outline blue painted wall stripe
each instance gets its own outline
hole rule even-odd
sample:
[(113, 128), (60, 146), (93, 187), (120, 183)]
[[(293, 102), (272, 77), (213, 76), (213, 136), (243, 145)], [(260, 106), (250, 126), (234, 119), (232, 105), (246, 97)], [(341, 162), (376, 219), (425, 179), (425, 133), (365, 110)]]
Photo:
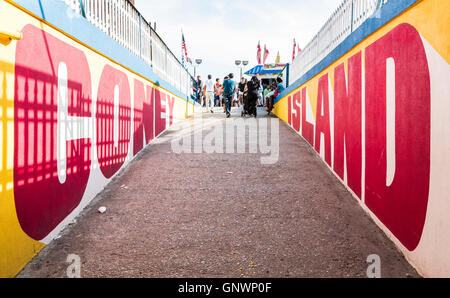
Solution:
[(153, 69), (144, 61), (132, 53), (102, 31), (90, 23), (83, 17), (74, 13), (70, 7), (60, 0), (14, 0), (15, 3), (69, 35), (99, 52), (116, 62), (127, 67), (136, 73), (146, 78), (177, 96), (187, 100), (191, 103), (198, 104), (167, 82), (154, 73)]
[(317, 75), (361, 42), (370, 35), (403, 12), (404, 11), (420, 0), (391, 0), (379, 9), (357, 29), (351, 34), (329, 54), (322, 60), (314, 66), (305, 74), (293, 83), (275, 99), (275, 103)]

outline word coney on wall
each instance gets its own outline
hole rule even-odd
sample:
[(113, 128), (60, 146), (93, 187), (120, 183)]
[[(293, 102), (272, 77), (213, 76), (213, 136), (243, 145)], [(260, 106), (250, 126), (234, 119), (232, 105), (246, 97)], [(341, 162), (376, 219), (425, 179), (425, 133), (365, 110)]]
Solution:
[(120, 68), (112, 64), (100, 65), (101, 73), (97, 86), (93, 85), (91, 70), (85, 52), (32, 25), (28, 25), (23, 28), (23, 39), (17, 43), (15, 62), (14, 125), (14, 198), (19, 222), (24, 232), (33, 239), (40, 240), (44, 238), (52, 231), (80, 204), (89, 181), (92, 168), (98, 166), (104, 178), (111, 179), (126, 163), (130, 150), (134, 156), (146, 145), (173, 123), (175, 115), (175, 97), (147, 81), (136, 78), (130, 80), (129, 75)]
[[(408, 24), (401, 24), (362, 51), (358, 52), (326, 73), (319, 76), (313, 83), (317, 89), (315, 123), (307, 122), (308, 87), (302, 87), (288, 97), (288, 123), (311, 144), (318, 153), (322, 153), (324, 160), (332, 169), (348, 186), (359, 199), (364, 188), (365, 204), (407, 249), (413, 251), (419, 244), (424, 226), (428, 202), (430, 171), (430, 77), (426, 55), (422, 41), (416, 29)], [(362, 166), (363, 160), (365, 164), (364, 172)]]
[(164, 80), (145, 62), (81, 17), (75, 17), (65, 9), (61, 9), (62, 1), (49, 1), (41, 4), (34, 1), (0, 1), (1, 22), (4, 29), (20, 32), (21, 39), (13, 41), (0, 37), (0, 153), (2, 160), (0, 167), (0, 277), (13, 277), (44, 247), (57, 237), (104, 188), (118, 172), (122, 169), (146, 146), (173, 124), (200, 110), (179, 88)]

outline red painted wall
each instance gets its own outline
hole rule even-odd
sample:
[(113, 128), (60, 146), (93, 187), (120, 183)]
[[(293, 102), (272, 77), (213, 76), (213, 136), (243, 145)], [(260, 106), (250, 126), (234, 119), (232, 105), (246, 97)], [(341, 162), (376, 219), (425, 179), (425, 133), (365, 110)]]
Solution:
[[(315, 123), (311, 124), (306, 119), (307, 87), (301, 87), (288, 97), (288, 123), (307, 140), (319, 154), (323, 149), (325, 161), (343, 181), (345, 166), (348, 186), (358, 198), (362, 199), (362, 188), (365, 192), (364, 202), (375, 215), (409, 251), (413, 251), (420, 242), (425, 222), (428, 201), (430, 174), (430, 125), (431, 121), (430, 76), (427, 58), (421, 38), (416, 29), (408, 24), (401, 24), (366, 48), (364, 54), (360, 51), (348, 59), (348, 72), (347, 76), (343, 62), (330, 70), (334, 75), (334, 85), (331, 85), (328, 72), (312, 80), (317, 87), (317, 93)], [(390, 144), (387, 135), (386, 61), (389, 57), (395, 62), (395, 108), (395, 139), (394, 144)], [(395, 174), (392, 183), (387, 185), (387, 145), (395, 147)], [(333, 96), (333, 110), (329, 109), (331, 96)], [(365, 170), (362, 169), (363, 151), (365, 158)], [(362, 147), (363, 135), (366, 146)], [(364, 175), (365, 185), (361, 184)], [(362, 65), (363, 59), (365, 67), (363, 71)], [(365, 120), (364, 127), (362, 122), (363, 116)], [(330, 95), (329, 90), (335, 91)], [(365, 96), (364, 105), (362, 100)]]
[[(104, 178), (110, 179), (122, 168), (131, 149), (134, 156), (166, 128), (166, 117), (171, 126), (174, 120), (175, 97), (143, 80), (136, 79), (130, 82), (128, 74), (116, 65), (103, 64), (97, 90), (95, 116), (93, 112), (93, 97), (90, 66), (84, 52), (31, 25), (27, 25), (23, 30), (23, 39), (17, 43), (15, 71), (14, 124), (14, 144), (16, 148), (14, 158), (14, 196), (18, 219), (24, 232), (33, 239), (40, 240), (44, 238), (60, 224), (81, 202), (89, 180), (93, 164), (93, 148), (98, 159), (98, 165)], [(62, 181), (58, 174), (58, 122), (58, 96), (60, 91), (58, 85), (58, 69), (62, 62), (66, 66), (67, 72), (67, 117), (80, 120), (87, 119), (95, 123), (95, 133), (89, 136), (66, 140), (66, 179)], [(92, 129), (86, 121), (81, 123), (77, 133)], [(131, 99), (131, 83), (134, 89), (134, 97)]]

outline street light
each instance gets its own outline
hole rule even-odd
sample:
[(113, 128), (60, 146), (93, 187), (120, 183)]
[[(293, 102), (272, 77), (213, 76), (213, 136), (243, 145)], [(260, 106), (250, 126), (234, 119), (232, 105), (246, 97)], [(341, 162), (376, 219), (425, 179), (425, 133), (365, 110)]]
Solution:
[(194, 69), (194, 75), (196, 90), (196, 98), (198, 102), (198, 100), (199, 89), (198, 82), (196, 76), (196, 66), (198, 66), (202, 63), (202, 59), (195, 59), (195, 64), (193, 65)]
[(196, 77), (196, 66), (198, 66), (202, 63), (202, 59), (195, 59), (194, 62), (195, 60), (194, 69), (194, 77)]
[[(247, 66), (249, 62), (246, 60), (235, 60), (235, 62), (236, 66), (240, 67), (240, 81), (242, 78), (242, 68), (243, 66)], [(242, 65), (242, 66), (239, 65), (243, 64)]]

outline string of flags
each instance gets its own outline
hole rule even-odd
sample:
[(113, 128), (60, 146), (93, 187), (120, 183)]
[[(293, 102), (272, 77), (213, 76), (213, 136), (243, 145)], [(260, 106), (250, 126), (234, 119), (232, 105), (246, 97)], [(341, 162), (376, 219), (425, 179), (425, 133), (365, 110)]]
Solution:
[(268, 56), (269, 56), (269, 51), (266, 46), (265, 44), (264, 47), (264, 52), (262, 52), (260, 41), (258, 42), (257, 51), (257, 61), (258, 65), (263, 64), (265, 64)]
[[(258, 65), (262, 64), (266, 64), (267, 59), (269, 55), (269, 51), (266, 46), (265, 44), (264, 47), (264, 51), (262, 51), (261, 45), (260, 41), (258, 41), (257, 50), (257, 54), (256, 56)], [(301, 51), (300, 45), (298, 45), (295, 38), (294, 37), (293, 44), (292, 61), (294, 61), (296, 57), (300, 54), (302, 50)], [(276, 61), (276, 63), (280, 63), (280, 57), (279, 50), (277, 56)]]
[[(257, 61), (258, 65), (263, 64), (265, 64), (269, 55), (269, 51), (266, 46), (265, 44), (264, 47), (264, 53), (263, 53), (261, 48), (260, 41), (258, 41), (257, 52)], [(183, 31), (182, 32), (182, 41), (181, 45), (182, 51), (182, 63), (183, 67), (185, 67), (185, 63), (192, 63), (188, 55), (187, 48)], [(297, 56), (301, 53), (301, 49), (299, 45), (298, 46), (295, 37), (293, 41), (294, 45), (293, 46), (292, 61), (294, 61), (297, 54)], [(276, 59), (279, 63), (280, 58), (279, 51)]]

